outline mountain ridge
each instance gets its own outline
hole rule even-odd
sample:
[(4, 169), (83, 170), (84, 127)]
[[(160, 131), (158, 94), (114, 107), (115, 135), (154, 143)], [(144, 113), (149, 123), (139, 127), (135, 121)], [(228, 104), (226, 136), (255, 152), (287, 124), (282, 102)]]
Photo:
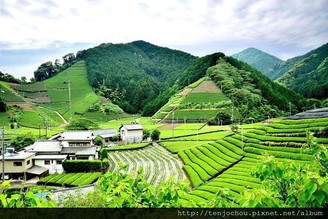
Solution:
[(284, 61), (272, 55), (261, 50), (257, 49), (253, 47), (248, 47), (250, 48), (245, 49), (240, 52), (233, 55), (231, 56), (252, 66), (259, 71), (271, 79), (273, 79), (276, 77), (275, 74), (274, 67), (278, 64)]

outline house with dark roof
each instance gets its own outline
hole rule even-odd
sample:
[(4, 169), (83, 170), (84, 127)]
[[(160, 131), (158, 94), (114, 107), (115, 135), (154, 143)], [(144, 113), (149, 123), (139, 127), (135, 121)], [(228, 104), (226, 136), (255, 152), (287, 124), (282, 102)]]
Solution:
[(126, 125), (122, 125), (120, 128), (120, 134), (122, 142), (125, 144), (139, 143), (142, 142), (143, 138), (143, 127), (139, 124), (128, 124)]

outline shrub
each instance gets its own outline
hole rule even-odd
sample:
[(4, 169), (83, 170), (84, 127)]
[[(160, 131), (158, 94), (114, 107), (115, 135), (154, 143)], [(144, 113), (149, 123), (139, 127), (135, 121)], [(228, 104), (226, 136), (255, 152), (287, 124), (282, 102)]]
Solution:
[(100, 171), (102, 167), (102, 162), (99, 160), (65, 160), (62, 165), (64, 169), (64, 171), (68, 173), (77, 172), (85, 172)]
[(156, 141), (159, 140), (160, 135), (160, 131), (157, 129), (156, 129), (152, 131), (151, 136), (152, 140)]
[(108, 159), (108, 153), (106, 149), (101, 149), (100, 153), (101, 159), (104, 159), (102, 160), (107, 159)]

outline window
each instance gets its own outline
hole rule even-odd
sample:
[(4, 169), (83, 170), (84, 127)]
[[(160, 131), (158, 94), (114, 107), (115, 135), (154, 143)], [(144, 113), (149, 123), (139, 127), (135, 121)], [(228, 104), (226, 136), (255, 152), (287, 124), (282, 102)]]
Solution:
[(44, 163), (44, 165), (50, 165), (50, 160), (45, 160)]
[(27, 160), (26, 165), (29, 165), (30, 164), (30, 160)]
[(13, 166), (22, 166), (22, 162), (13, 162)]
[(62, 164), (62, 161), (61, 160), (57, 160), (56, 163), (57, 164)]

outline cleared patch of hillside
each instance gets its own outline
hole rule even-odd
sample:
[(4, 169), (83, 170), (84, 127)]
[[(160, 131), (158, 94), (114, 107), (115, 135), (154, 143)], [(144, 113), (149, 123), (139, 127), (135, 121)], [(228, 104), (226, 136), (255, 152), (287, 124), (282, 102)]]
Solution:
[[(173, 97), (169, 101), (166, 105), (165, 105), (154, 115), (153, 119), (158, 119), (162, 122), (172, 122), (173, 119), (176, 123), (194, 122), (206, 122), (207, 120), (215, 118), (217, 114), (221, 112), (230, 113), (231, 111), (232, 103), (226, 95), (221, 92), (214, 82), (205, 77), (200, 79), (192, 84), (188, 86)], [(237, 111), (233, 113), (237, 115)]]

